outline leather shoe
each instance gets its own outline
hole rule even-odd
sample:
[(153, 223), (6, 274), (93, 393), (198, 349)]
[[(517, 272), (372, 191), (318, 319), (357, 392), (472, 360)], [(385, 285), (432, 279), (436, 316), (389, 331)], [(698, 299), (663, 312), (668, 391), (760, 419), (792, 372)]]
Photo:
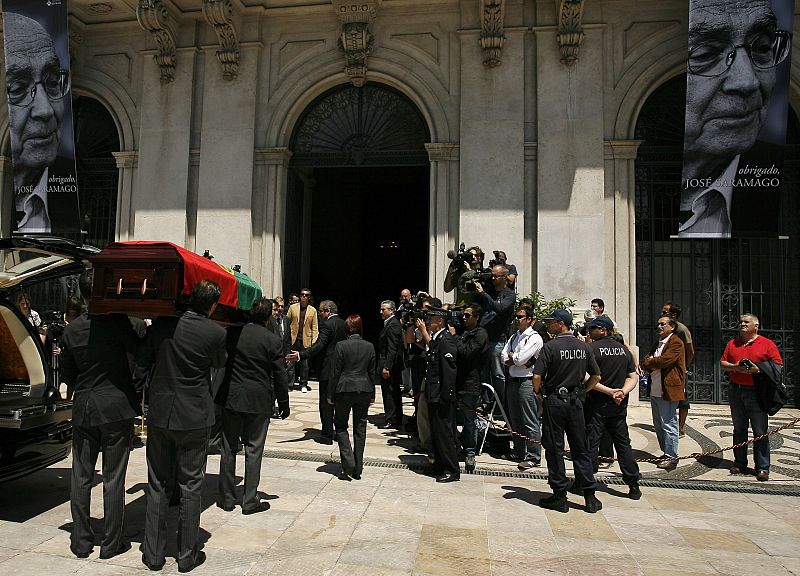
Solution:
[(361, 474), (359, 473), (353, 473), (351, 476), (352, 479), (356, 480), (360, 480), (361, 478)]
[(569, 509), (565, 492), (558, 492), (546, 498), (542, 498), (539, 502), (540, 507), (563, 513), (567, 513)]
[(666, 471), (671, 471), (677, 468), (678, 460), (663, 460), (657, 464), (657, 468), (662, 469)]
[(258, 513), (268, 510), (270, 508), (270, 504), (265, 501), (260, 501), (253, 506), (249, 506), (246, 508), (242, 507), (242, 515), (248, 515)]
[(584, 491), (585, 504), (585, 508), (586, 512), (591, 513), (595, 513), (602, 510), (602, 504), (596, 496), (593, 490)]
[(334, 439), (331, 437), (326, 436), (322, 435), (318, 440), (318, 443), (327, 445), (331, 445), (334, 443)]
[(235, 509), (235, 505), (225, 505), (219, 502), (215, 505), (219, 508), (227, 512), (231, 512)]
[(149, 570), (154, 571), (158, 571), (162, 570), (165, 564), (165, 560), (163, 560), (159, 563), (151, 563), (146, 560), (144, 554), (142, 557), (142, 562)]
[(756, 477), (758, 481), (768, 481), (769, 479), (769, 472), (765, 470), (761, 470), (757, 472)]
[(633, 500), (639, 500), (642, 494), (640, 488), (638, 484), (630, 484), (629, 490), (628, 497)]
[(205, 562), (206, 558), (206, 554), (202, 551), (198, 551), (193, 562), (191, 562), (184, 564), (178, 563), (178, 573), (184, 573), (192, 571), (195, 568), (201, 565)]
[(132, 547), (130, 543), (127, 542), (122, 544), (119, 548), (113, 551), (105, 551), (101, 549), (99, 556), (100, 559), (109, 559), (129, 551)]
[(729, 470), (730, 474), (733, 475), (738, 475), (744, 474), (748, 473), (746, 467), (732, 466)]
[(444, 473), (436, 478), (436, 483), (444, 483), (455, 482), (460, 480), (460, 475), (452, 474), (448, 473)]
[(378, 428), (383, 430), (396, 428), (395, 424), (392, 422), (386, 422), (382, 424), (377, 426)]
[(74, 555), (78, 558), (83, 559), (88, 558), (91, 554), (93, 550), (94, 549), (90, 549), (87, 551), (77, 551), (71, 547), (70, 548), (71, 550)]

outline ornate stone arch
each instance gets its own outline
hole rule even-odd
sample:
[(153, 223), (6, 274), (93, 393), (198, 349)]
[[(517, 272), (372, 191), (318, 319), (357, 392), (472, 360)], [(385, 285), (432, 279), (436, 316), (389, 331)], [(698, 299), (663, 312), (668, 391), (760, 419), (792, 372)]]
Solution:
[[(288, 146), (296, 123), (306, 109), (319, 95), (336, 86), (348, 82), (348, 78), (341, 68), (341, 62), (338, 60), (326, 63), (315, 69), (298, 71), (285, 78), (274, 97), (276, 103), (266, 133), (266, 142), (272, 146)], [(396, 89), (409, 98), (418, 108), (425, 119), (433, 142), (449, 142), (451, 137), (450, 121), (441, 101), (447, 95), (442, 87), (408, 68), (373, 56), (370, 60), (370, 80), (384, 84)]]
[(73, 89), (77, 95), (90, 97), (98, 101), (107, 109), (115, 123), (120, 139), (120, 150), (136, 150), (135, 134), (131, 114), (136, 111), (137, 106), (124, 89), (117, 85), (116, 81), (99, 72), (93, 72), (91, 77), (81, 76), (76, 78)]

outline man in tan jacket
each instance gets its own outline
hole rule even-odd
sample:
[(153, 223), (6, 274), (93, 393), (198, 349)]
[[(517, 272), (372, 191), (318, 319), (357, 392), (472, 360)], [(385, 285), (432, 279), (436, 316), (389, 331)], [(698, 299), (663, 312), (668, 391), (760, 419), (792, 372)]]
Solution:
[[(311, 305), (312, 297), (309, 289), (303, 288), (300, 292), (300, 302), (293, 304), (288, 309), (287, 316), (290, 322), (292, 349), (298, 351), (309, 350), (318, 337), (318, 321), (316, 309)], [(298, 361), (296, 373), (299, 378), (302, 393), (307, 393), (309, 389), (308, 384), (309, 367), (307, 359)], [(288, 383), (291, 387), (293, 382)]]

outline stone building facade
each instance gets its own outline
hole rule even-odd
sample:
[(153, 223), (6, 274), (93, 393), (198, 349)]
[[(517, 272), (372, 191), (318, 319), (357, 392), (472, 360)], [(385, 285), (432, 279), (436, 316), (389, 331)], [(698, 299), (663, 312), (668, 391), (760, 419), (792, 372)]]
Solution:
[[(590, 299), (602, 295), (620, 330), (636, 343), (637, 318), (653, 314), (637, 294), (637, 200), (637, 123), (647, 102), (663, 85), (685, 73), (688, 11), (686, 0), (359, 0), (70, 0), (70, 25), (74, 96), (100, 102), (113, 120), (120, 146), (113, 153), (118, 171), (113, 240), (165, 239), (198, 251), (209, 247), (222, 263), (238, 263), (272, 295), (291, 285), (314, 279), (314, 270), (305, 263), (317, 233), (310, 220), (313, 189), (325, 184), (312, 171), (315, 160), (336, 166), (334, 145), (325, 156), (320, 134), (337, 126), (319, 126), (336, 115), (333, 97), (349, 88), (369, 89), (412, 111), (423, 122), (414, 142), (399, 145), (408, 157), (423, 151), (423, 207), (408, 218), (422, 218), (421, 257), (430, 291), (441, 296), (448, 251), (462, 242), (505, 251), (521, 271), (519, 292), (538, 290), (548, 297), (571, 296), (585, 309)], [(342, 166), (384, 166), (368, 149), (373, 126), (360, 135), (341, 124), (337, 138), (351, 148)], [(10, 231), (10, 169), (7, 109), (0, 106), (3, 184), (0, 223), (3, 233)], [(316, 111), (317, 123), (308, 127), (308, 150), (323, 150), (303, 163), (299, 129)], [(795, 110), (800, 96), (800, 60), (795, 53), (790, 94)], [(386, 164), (409, 164), (386, 143)], [(292, 204), (292, 188), (299, 185), (304, 202)], [(396, 206), (395, 198), (377, 197), (381, 206)], [(637, 324), (652, 325), (650, 316)], [(378, 95), (369, 106), (381, 106)]]

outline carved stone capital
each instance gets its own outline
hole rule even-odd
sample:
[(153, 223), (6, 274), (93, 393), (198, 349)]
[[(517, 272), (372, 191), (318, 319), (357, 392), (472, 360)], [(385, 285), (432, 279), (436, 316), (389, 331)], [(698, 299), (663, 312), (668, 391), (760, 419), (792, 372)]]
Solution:
[(138, 167), (138, 151), (121, 151), (119, 152), (112, 152), (112, 155), (115, 159), (116, 167), (122, 169), (128, 169)]
[(153, 56), (160, 69), (161, 83), (173, 82), (176, 64), (176, 50), (175, 35), (173, 28), (172, 19), (167, 9), (161, 0), (139, 0), (137, 10), (137, 19), (142, 29), (151, 33), (156, 41), (159, 53)]
[(585, 0), (560, 0), (558, 19), (558, 30), (557, 39), (561, 56), (561, 62), (568, 66), (573, 65), (578, 59), (579, 48), (585, 36), (582, 25), (582, 19)]
[(234, 7), (232, 0), (203, 0), (203, 11), (205, 19), (214, 29), (219, 41), (220, 49), (216, 53), (218, 59), (222, 65), (223, 71), (223, 79), (232, 81), (238, 77), (240, 56), (238, 35), (233, 21)]
[(643, 141), (640, 140), (613, 140), (604, 142), (604, 158), (608, 160), (635, 160), (638, 154), (638, 150)]
[(479, 40), (483, 53), (483, 64), (488, 67), (493, 67), (501, 64), (501, 54), (505, 39), (503, 32), (503, 28), (505, 8), (505, 0), (480, 0), (480, 12), (481, 30)]
[(257, 164), (275, 165), (279, 166), (288, 167), (292, 155), (292, 151), (285, 147), (274, 147), (272, 148), (259, 148), (255, 149), (255, 160)]
[(334, 8), (342, 26), (342, 32), (338, 40), (338, 46), (345, 56), (345, 71), (354, 86), (359, 87), (366, 83), (367, 58), (374, 45), (374, 37), (369, 29), (369, 25), (375, 20), (378, 8), (377, 0), (367, 0), (356, 3), (346, 0), (331, 0)]
[(460, 151), (460, 146), (456, 143), (426, 143), (425, 147), (428, 153), (430, 162), (445, 161), (453, 161), (459, 159)]

